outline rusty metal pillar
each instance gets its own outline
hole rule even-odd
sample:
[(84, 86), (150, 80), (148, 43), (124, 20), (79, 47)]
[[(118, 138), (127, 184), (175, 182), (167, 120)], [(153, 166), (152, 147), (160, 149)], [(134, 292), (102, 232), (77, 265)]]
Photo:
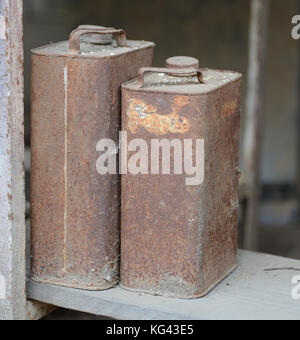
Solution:
[(265, 72), (265, 66), (269, 8), (270, 4), (269, 0), (251, 0), (251, 15), (249, 45), (249, 59), (248, 88), (246, 108), (246, 118), (245, 125), (246, 127), (244, 141), (244, 150), (243, 154), (244, 160), (244, 176), (246, 205), (244, 239), (244, 248), (251, 250), (257, 250), (257, 241), (259, 210), (260, 186), (260, 168), (262, 149), (263, 115), (264, 92)]
[(23, 9), (21, 0), (0, 0), (0, 203), (0, 320), (17, 320), (26, 318), (25, 271), (25, 206), (24, 183), (24, 156), (23, 93), (23, 34), (22, 15)]

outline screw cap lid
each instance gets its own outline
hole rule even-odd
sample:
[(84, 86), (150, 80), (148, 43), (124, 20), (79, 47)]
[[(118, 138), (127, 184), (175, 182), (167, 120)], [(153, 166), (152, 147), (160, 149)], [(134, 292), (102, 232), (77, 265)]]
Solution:
[(199, 69), (199, 60), (195, 58), (191, 57), (181, 56), (176, 56), (178, 57), (174, 57), (167, 59), (166, 63), (166, 67), (171, 68), (176, 68), (180, 69), (185, 68), (195, 68)]

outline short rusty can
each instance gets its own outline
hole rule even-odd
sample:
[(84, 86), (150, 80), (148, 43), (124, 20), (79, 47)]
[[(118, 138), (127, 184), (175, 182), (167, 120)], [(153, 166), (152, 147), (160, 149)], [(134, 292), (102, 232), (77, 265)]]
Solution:
[(117, 284), (119, 279), (120, 235), (120, 178), (118, 174), (99, 175), (96, 165), (99, 154), (96, 149), (98, 141), (106, 137), (118, 142), (121, 114), (121, 83), (137, 76), (139, 68), (145, 65), (152, 66), (154, 46), (151, 42), (127, 40), (125, 31), (97, 26), (81, 26), (71, 33), (69, 41), (52, 44), (32, 51), (32, 91), (31, 136), (32, 159), (31, 174), (31, 205), (32, 279), (39, 282), (82, 289), (93, 290), (107, 289)]
[(141, 68), (138, 78), (122, 85), (123, 106), (122, 111), (122, 196), (121, 219), (121, 286), (130, 290), (164, 296), (190, 299), (204, 296), (237, 267), (238, 186), (239, 174), (240, 100), (241, 74), (235, 72), (199, 69), (199, 60), (188, 57), (175, 57), (168, 60), (166, 68)]

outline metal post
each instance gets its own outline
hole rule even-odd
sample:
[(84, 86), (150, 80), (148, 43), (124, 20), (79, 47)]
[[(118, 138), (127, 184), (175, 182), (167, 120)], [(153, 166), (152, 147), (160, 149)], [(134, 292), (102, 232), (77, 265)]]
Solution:
[(25, 271), (25, 206), (24, 183), (24, 159), (23, 90), (23, 49), (22, 0), (0, 0), (0, 203), (0, 320), (11, 320), (26, 319)]
[(267, 38), (269, 6), (270, 4), (269, 0), (251, 0), (251, 15), (249, 43), (249, 62), (248, 89), (246, 109), (246, 127), (244, 143), (244, 160), (246, 192), (246, 205), (244, 248), (251, 250), (257, 250), (257, 239), (259, 212), (260, 184), (260, 170), (262, 143), (263, 121), (264, 88), (265, 74), (265, 62)]

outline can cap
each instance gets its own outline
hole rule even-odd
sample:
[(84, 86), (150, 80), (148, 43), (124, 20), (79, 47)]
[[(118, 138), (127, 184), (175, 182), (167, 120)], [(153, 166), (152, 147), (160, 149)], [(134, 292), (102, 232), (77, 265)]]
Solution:
[[(106, 34), (102, 35), (90, 33), (88, 34), (83, 35), (80, 37), (80, 41), (86, 43), (103, 45), (110, 44), (113, 42), (113, 35), (111, 34)], [(87, 25), (82, 25), (77, 28), (89, 28), (87, 29), (95, 28), (100, 29), (98, 28), (105, 30), (105, 29), (109, 29), (111, 30), (113, 28), (108, 28), (103, 26)]]
[(180, 69), (187, 68), (194, 68), (199, 69), (199, 60), (195, 58), (191, 57), (183, 56), (176, 56), (178, 57), (174, 57), (167, 59), (166, 63), (166, 67), (169, 68), (176, 68)]

